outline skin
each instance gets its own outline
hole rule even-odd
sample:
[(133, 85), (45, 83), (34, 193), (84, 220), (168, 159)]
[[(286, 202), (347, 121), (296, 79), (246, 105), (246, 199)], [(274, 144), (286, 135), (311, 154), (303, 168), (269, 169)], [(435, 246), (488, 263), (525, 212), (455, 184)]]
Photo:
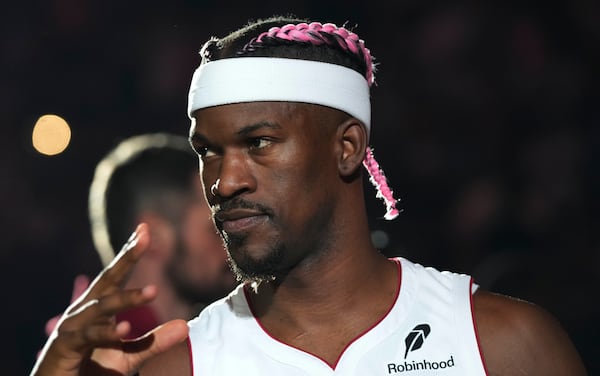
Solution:
[[(278, 339), (315, 355), (334, 366), (347, 344), (377, 322), (393, 303), (398, 284), (396, 265), (375, 250), (371, 243), (359, 171), (368, 137), (361, 123), (337, 111), (317, 106), (264, 102), (220, 106), (197, 111), (191, 132), (194, 146), (201, 153), (203, 162), (202, 176), (205, 192), (219, 179), (216, 195), (207, 194), (210, 206), (228, 208), (217, 217), (216, 224), (224, 237), (235, 235), (243, 240), (230, 245), (229, 251), (233, 260), (250, 267), (272, 254), (280, 241), (284, 244), (286, 252), (269, 272), (275, 279), (261, 282), (250, 298), (261, 323), (270, 334)], [(473, 298), (475, 319), (479, 334), (482, 351), (489, 375), (585, 375), (581, 361), (566, 334), (549, 314), (530, 304), (479, 290)], [(191, 374), (187, 344), (175, 341), (161, 342), (160, 350), (173, 346), (171, 350), (148, 360), (144, 357), (135, 366), (145, 362), (141, 375)], [(67, 336), (59, 335), (49, 347), (49, 356), (43, 363), (51, 365), (80, 357), (88, 354), (75, 351)], [(94, 315), (81, 313), (70, 318), (82, 328), (87, 328)], [(242, 198), (269, 210), (241, 210), (236, 203)], [(88, 351), (98, 345), (89, 340), (84, 342)], [(152, 297), (139, 293), (128, 298), (148, 299)], [(328, 219), (314, 227), (313, 218)]]
[(525, 301), (484, 291), (478, 291), (473, 298), (474, 313), (479, 334), (480, 344), (489, 376), (502, 375), (588, 375), (581, 359), (569, 337), (556, 319), (540, 307)]

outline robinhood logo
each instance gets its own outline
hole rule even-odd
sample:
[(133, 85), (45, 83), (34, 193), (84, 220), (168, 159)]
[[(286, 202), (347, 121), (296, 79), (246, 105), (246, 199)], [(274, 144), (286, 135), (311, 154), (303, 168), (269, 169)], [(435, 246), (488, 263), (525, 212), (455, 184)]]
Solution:
[(431, 331), (429, 324), (419, 324), (412, 329), (405, 339), (406, 351), (405, 349), (404, 363), (391, 363), (387, 364), (388, 374), (396, 373), (400, 373), (419, 370), (439, 370), (455, 366), (454, 360), (452, 354), (448, 360), (434, 361), (425, 360), (419, 361), (406, 361), (408, 354), (413, 351), (420, 349)]
[(427, 324), (422, 324), (415, 326), (405, 339), (406, 349), (404, 359), (406, 359), (408, 353), (421, 348), (425, 340), (429, 334), (431, 330), (430, 326)]

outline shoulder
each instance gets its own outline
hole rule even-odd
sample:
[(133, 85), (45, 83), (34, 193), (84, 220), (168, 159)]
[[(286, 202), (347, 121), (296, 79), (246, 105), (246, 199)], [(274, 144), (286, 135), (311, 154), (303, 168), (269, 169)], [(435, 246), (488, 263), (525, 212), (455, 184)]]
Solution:
[(225, 331), (231, 331), (230, 325), (244, 318), (248, 319), (253, 317), (249, 308), (245, 294), (245, 288), (242, 283), (227, 296), (212, 303), (203, 309), (198, 316), (190, 320), (188, 323), (190, 330), (190, 337), (193, 344), (199, 338), (210, 339), (208, 338), (216, 339), (223, 336)]
[(556, 319), (541, 307), (525, 301), (498, 294), (491, 293), (480, 289), (473, 295), (473, 309), (482, 353), (490, 375), (505, 374), (550, 375), (586, 375), (581, 359), (567, 334)]

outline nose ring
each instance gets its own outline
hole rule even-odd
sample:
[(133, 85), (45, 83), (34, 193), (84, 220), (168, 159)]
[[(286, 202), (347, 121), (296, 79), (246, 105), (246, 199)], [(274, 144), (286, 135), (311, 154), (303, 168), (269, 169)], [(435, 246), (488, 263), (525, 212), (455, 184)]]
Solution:
[(212, 195), (216, 197), (218, 194), (218, 188), (220, 181), (220, 179), (217, 179), (213, 185), (211, 186), (210, 191)]

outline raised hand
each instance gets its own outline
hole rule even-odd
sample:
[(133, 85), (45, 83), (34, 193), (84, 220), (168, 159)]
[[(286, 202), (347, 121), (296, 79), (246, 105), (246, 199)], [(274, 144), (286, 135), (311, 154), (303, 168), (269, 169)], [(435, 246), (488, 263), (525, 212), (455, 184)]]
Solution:
[(158, 327), (142, 337), (134, 340), (123, 340), (130, 330), (130, 324), (126, 322), (116, 323), (114, 316), (118, 312), (147, 303), (156, 297), (157, 291), (155, 286), (147, 286), (141, 289), (124, 290), (122, 286), (127, 276), (148, 246), (149, 238), (147, 227), (143, 223), (137, 229), (111, 264), (100, 273), (84, 293), (69, 306), (50, 335), (30, 375), (59, 375), (63, 376), (80, 375), (132, 375), (148, 359), (169, 349), (187, 338), (187, 323), (183, 320), (173, 320)]

